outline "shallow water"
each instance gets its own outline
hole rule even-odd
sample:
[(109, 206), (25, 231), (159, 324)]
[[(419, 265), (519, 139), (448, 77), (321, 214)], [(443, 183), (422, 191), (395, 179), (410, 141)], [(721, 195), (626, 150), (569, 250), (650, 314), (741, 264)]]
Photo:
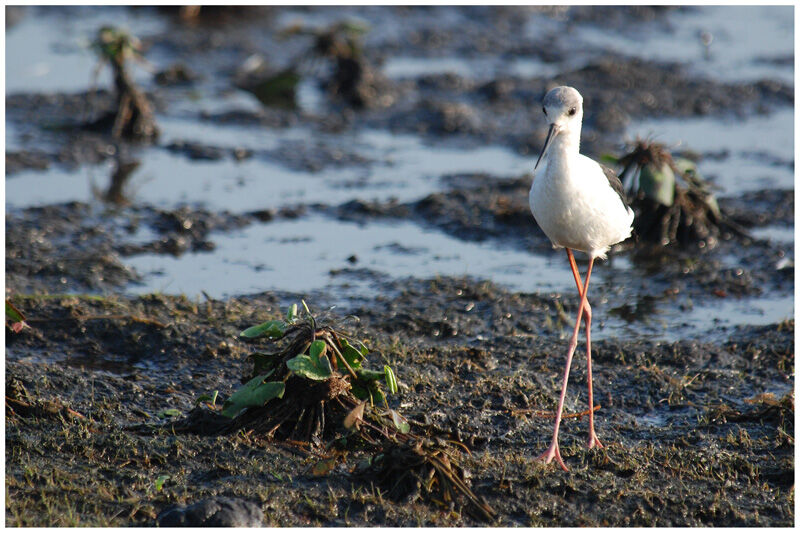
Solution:
[[(179, 258), (150, 254), (129, 258), (127, 262), (149, 278), (148, 284), (134, 288), (135, 292), (148, 292), (156, 288), (161, 291), (196, 296), (203, 290), (214, 298), (271, 290), (309, 292), (341, 284), (332, 270), (347, 268), (365, 268), (395, 278), (413, 277), (427, 278), (441, 275), (486, 278), (518, 290), (537, 291), (560, 291), (569, 288), (573, 282), (568, 269), (558, 267), (562, 262), (524, 252), (501, 248), (491, 243), (466, 242), (434, 230), (427, 230), (408, 220), (394, 223), (373, 222), (366, 225), (353, 222), (333, 221), (316, 215), (301, 219), (253, 225), (220, 240), (214, 253), (185, 254)], [(348, 287), (341, 296), (366, 297), (375, 292), (373, 287)], [(351, 256), (357, 257), (355, 264), (347, 260)], [(223, 278), (218, 277), (221, 271), (227, 272)]]
[[(25, 92), (72, 92), (83, 91), (90, 87), (91, 75), (97, 64), (97, 59), (90, 47), (90, 43), (99, 28), (105, 25), (114, 25), (129, 30), (133, 35), (142, 36), (161, 31), (166, 27), (166, 21), (160, 17), (154, 17), (152, 13), (126, 9), (85, 6), (78, 17), (73, 12), (56, 8), (52, 10), (36, 10), (36, 14), (28, 13), (17, 24), (6, 30), (6, 73), (5, 80), (6, 94)], [(97, 78), (97, 87), (107, 87), (111, 81), (111, 72), (105, 67)], [(144, 69), (132, 69), (133, 78), (139, 82), (148, 82), (153, 77)], [(154, 60), (148, 53), (148, 60)]]
[(789, 227), (772, 225), (759, 228), (755, 228), (750, 232), (753, 237), (759, 239), (767, 239), (776, 242), (789, 244), (796, 242), (795, 227)]
[[(418, 200), (442, 188), (439, 178), (446, 175), (465, 173), (497, 173), (503, 177), (523, 174), (530, 166), (530, 160), (502, 146), (482, 146), (469, 149), (459, 148), (445, 141), (433, 143), (413, 135), (398, 135), (376, 130), (362, 130), (353, 135), (322, 135), (301, 127), (277, 131), (254, 127), (216, 125), (179, 119), (165, 119), (158, 124), (163, 128), (161, 145), (168, 145), (174, 141), (199, 142), (223, 148), (246, 148), (262, 151), (297, 146), (309, 138), (326, 145), (353, 152), (367, 160), (365, 164), (328, 166), (319, 171), (294, 170), (277, 157), (256, 157), (240, 162), (227, 157), (214, 161), (195, 161), (183, 155), (157, 148), (149, 149), (131, 179), (136, 202), (165, 207), (186, 204), (239, 213), (301, 203), (321, 203), (336, 205), (354, 199), (386, 201), (393, 198), (403, 202)], [(55, 168), (44, 171), (23, 171), (7, 179), (7, 206), (21, 208), (66, 201), (91, 201), (91, 183), (104, 183), (112, 170), (111, 164), (104, 167), (83, 167), (73, 171)]]
[(516, 58), (509, 60), (497, 57), (489, 58), (435, 57), (418, 57), (402, 56), (389, 58), (382, 67), (382, 72), (388, 77), (397, 79), (416, 78), (426, 75), (452, 73), (466, 78), (489, 81), (498, 76), (512, 76), (527, 77), (554, 76), (560, 72), (560, 68), (553, 64), (549, 64), (535, 58)]
[(718, 195), (725, 196), (770, 188), (792, 189), (794, 185), (794, 109), (784, 108), (768, 113), (741, 118), (737, 117), (714, 117), (648, 120), (635, 122), (628, 127), (626, 136), (632, 140), (638, 137), (658, 141), (677, 151), (688, 149), (706, 156), (700, 161), (698, 169), (701, 174), (719, 188)]
[(582, 28), (576, 39), (591, 49), (610, 49), (626, 55), (634, 55), (644, 59), (688, 64), (691, 72), (714, 79), (737, 82), (752, 81), (764, 78), (781, 80), (791, 84), (794, 79), (794, 61), (769, 61), (792, 58), (794, 10), (790, 6), (694, 6), (679, 12), (670, 14), (666, 26), (659, 21), (633, 24), (621, 33), (610, 28), (592, 27)]
[[(127, 191), (132, 202), (166, 208), (187, 205), (236, 213), (301, 204), (338, 205), (354, 199), (411, 202), (446, 188), (440, 177), (450, 174), (484, 172), (499, 177), (519, 176), (531, 170), (534, 158), (521, 156), (508, 147), (496, 145), (467, 146), (450, 141), (364, 128), (343, 134), (323, 133), (304, 126), (279, 129), (216, 124), (196, 119), (199, 112), (252, 111), (260, 106), (250, 94), (240, 91), (219, 92), (214, 79), (199, 84), (192, 98), (176, 102), (157, 118), (162, 134), (158, 146), (137, 150), (141, 165), (132, 175)], [(517, 291), (572, 291), (572, 281), (562, 255), (540, 255), (493, 243), (466, 242), (411, 221), (362, 225), (327, 218), (313, 213), (298, 220), (256, 224), (239, 231), (211, 234), (216, 250), (180, 256), (142, 255), (123, 259), (145, 277), (143, 283), (126, 288), (133, 293), (154, 291), (225, 296), (275, 289), (295, 291), (328, 290), (333, 299), (354, 294), (368, 297), (373, 285), (331, 275), (331, 271), (347, 267), (366, 268), (392, 278), (464, 275), (489, 279)], [(692, 73), (739, 83), (763, 77), (793, 80), (793, 62), (775, 61), (793, 55), (792, 7), (700, 7), (669, 14), (664, 21), (642, 23), (628, 32), (587, 23), (575, 24), (563, 46), (575, 48), (564, 63), (552, 64), (531, 56), (509, 60), (486, 53), (478, 57), (395, 55), (381, 66), (387, 76), (400, 79), (447, 71), (483, 81), (497, 75), (550, 76), (581, 66), (606, 51), (685, 63)], [(687, 148), (706, 156), (698, 169), (730, 196), (762, 188), (794, 188), (794, 110), (785, 108), (743, 118), (713, 117), (633, 121), (624, 137), (649, 136), (678, 150)], [(7, 31), (6, 94), (22, 91), (79, 91), (88, 89), (96, 59), (86, 45), (102, 23), (123, 24), (142, 38), (164, 31), (167, 23), (151, 10), (88, 8), (78, 16), (29, 14)], [(697, 305), (687, 313), (668, 301), (657, 304), (649, 323), (628, 323), (610, 316), (598, 329), (598, 336), (642, 334), (673, 339), (725, 326), (774, 322), (793, 315), (793, 295), (767, 293), (762, 296)], [(67, 170), (56, 165), (45, 171), (22, 171), (6, 179), (6, 208), (19, 208), (71, 201), (93, 202), (95, 188), (104, 187), (113, 168), (108, 164)], [(223, 148), (249, 148), (256, 154), (240, 163), (227, 156), (217, 161), (197, 161), (164, 148), (174, 141), (190, 141)], [(342, 153), (343, 161), (324, 164), (320, 169), (303, 169), (289, 157), (295, 149), (316, 149)], [(391, 42), (403, 36), (391, 17), (375, 16), (375, 7), (364, 12), (373, 20), (367, 43)], [(463, 13), (436, 7), (436, 17), (413, 10), (396, 20), (413, 27), (430, 26), (432, 20), (456, 25)], [(527, 10), (527, 34), (546, 35), (566, 30), (568, 21)], [(278, 26), (301, 20), (322, 26), (340, 15), (287, 9), (278, 16)], [(623, 257), (597, 271), (597, 284), (623, 273), (641, 277)], [(320, 111), (323, 95), (307, 82), (300, 89), (300, 105), (307, 113)], [(6, 123), (7, 151), (35, 147), (36, 139), (23, 138), (17, 126)], [(792, 229), (769, 227), (754, 231), (755, 236), (786, 243), (793, 241)], [(146, 55), (158, 69), (170, 65), (161, 49)], [(133, 68), (137, 81), (152, 86), (149, 72)], [(714, 36), (707, 54), (700, 38), (703, 30)], [(98, 80), (99, 87), (108, 85), (108, 72)], [(353, 266), (346, 259), (353, 254), (359, 259)], [(148, 235), (138, 234), (132, 239), (142, 242)], [(682, 320), (680, 328), (666, 326)]]

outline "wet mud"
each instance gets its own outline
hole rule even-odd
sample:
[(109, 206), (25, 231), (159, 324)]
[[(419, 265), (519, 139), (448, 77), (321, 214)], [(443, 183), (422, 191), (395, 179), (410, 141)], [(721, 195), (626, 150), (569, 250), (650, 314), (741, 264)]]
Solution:
[[(605, 449), (589, 451), (584, 446), (586, 420), (568, 418), (562, 429), (561, 447), (570, 470), (567, 474), (533, 460), (548, 445), (566, 336), (570, 326), (558, 296), (510, 294), (488, 283), (455, 278), (405, 282), (391, 301), (379, 300), (348, 310), (362, 318), (357, 333), (396, 368), (401, 390), (391, 404), (410, 419), (430, 426), (471, 448), (462, 458), (473, 491), (498, 512), (497, 525), (786, 525), (792, 523), (794, 322), (735, 330), (724, 343), (603, 341), (594, 343), (598, 430)], [(112, 298), (55, 295), (14, 300), (31, 317), (31, 328), (10, 341), (6, 378), (7, 391), (18, 390), (18, 401), (6, 404), (7, 482), (15, 502), (6, 512), (17, 523), (148, 525), (169, 504), (193, 502), (209, 495), (236, 497), (262, 505), (266, 525), (479, 525), (459, 507), (448, 511), (425, 501), (409, 505), (389, 499), (353, 475), (362, 454), (355, 448), (327, 476), (312, 475), (311, 468), (324, 456), (304, 447), (243, 434), (212, 437), (173, 433), (160, 419), (189, 413), (201, 395), (219, 389), (221, 399), (233, 392), (247, 371), (249, 346), (236, 338), (238, 331), (259, 320), (281, 316), (275, 295), (199, 303), (176, 297)], [(576, 360), (566, 412), (585, 412), (585, 366)], [(146, 423), (166, 428), (148, 436), (132, 429)], [(170, 476), (159, 491), (154, 483), (162, 475)]]
[[(436, 175), (437, 190), (412, 200), (377, 200), (357, 188), (346, 202), (286, 201), (278, 206), (239, 212), (182, 203), (149, 206), (128, 193), (126, 171), (153, 152), (166, 152), (198, 164), (216, 161), (278, 162), (286, 168), (312, 172), (365, 167), (375, 162), (344, 142), (286, 140), (275, 147), (260, 149), (192, 138), (150, 143), (117, 142), (86, 126), (114, 105), (112, 94), (102, 91), (6, 94), (7, 121), (27, 143), (6, 150), (6, 180), (26, 179), (28, 172), (91, 167), (111, 174), (110, 186), (97, 186), (90, 200), (6, 209), (6, 292), (31, 327), (6, 336), (6, 524), (25, 526), (146, 526), (185, 523), (192, 513), (243, 512), (229, 523), (261, 523), (265, 526), (790, 526), (794, 525), (794, 320), (726, 326), (670, 342), (645, 334), (606, 336), (592, 344), (597, 431), (605, 449), (586, 449), (586, 368), (582, 336), (572, 370), (560, 443), (569, 473), (534, 460), (549, 444), (566, 347), (578, 303), (573, 292), (511, 290), (486, 279), (452, 276), (393, 278), (350, 255), (342, 266), (332, 262), (331, 278), (372, 287), (372, 296), (314, 289), (301, 293), (277, 291), (218, 299), (154, 293), (135, 297), (128, 291), (145, 279), (125, 262), (131, 257), (214, 253), (219, 241), (242, 229), (315, 215), (363, 224), (400, 220), (468, 242), (485, 242), (538, 255), (555, 254), (527, 207), (531, 175), (467, 173)], [(358, 316), (351, 328), (397, 373), (399, 390), (389, 403), (413, 423), (467, 446), (458, 460), (471, 490), (497, 512), (492, 520), (474, 516), (464, 507), (396, 494), (362, 474), (369, 454), (357, 446), (338, 451), (242, 432), (215, 436), (171, 432), (172, 422), (193, 412), (201, 396), (219, 390), (218, 405), (233, 393), (250, 370), (252, 345), (238, 337), (243, 328), (283, 316), (287, 305), (301, 300), (336, 317)], [(752, 116), (793, 105), (794, 87), (776, 79), (730, 83), (699, 77), (680, 64), (637, 59), (610, 52), (552, 76), (498, 75), (486, 80), (450, 73), (380, 79), (391, 99), (354, 106), (324, 94), (314, 107), (181, 111), (193, 122), (285, 131), (298, 126), (333, 137), (365, 128), (449, 140), (466, 149), (492, 143), (532, 157), (544, 142), (537, 101), (555, 83), (587, 87), (583, 150), (594, 155), (617, 151), (632, 117)], [(770, 237), (770, 228), (791, 229), (795, 223), (793, 189), (719, 193), (721, 210), (753, 235), (723, 234), (713, 246), (652, 251), (628, 241), (612, 252), (628, 264), (624, 279), (598, 283), (590, 295), (600, 331), (607, 317), (640, 326), (665, 309), (680, 313), (755, 296), (792, 293), (794, 285), (794, 243)], [(169, 19), (169, 29), (143, 39), (147, 50), (191, 68), (191, 81), (146, 87), (157, 114), (184, 105), (195, 85), (210, 84), (217, 95), (233, 90), (238, 66), (254, 53), (265, 53), (278, 69), (281, 58), (301, 56), (310, 41), (276, 38), (280, 8), (223, 10), (222, 20), (202, 8), (198, 16), (171, 10), (152, 15)], [(566, 65), (571, 51), (556, 37), (512, 39), (523, 30), (519, 8), (397, 8), (365, 10), (377, 33), (395, 19), (408, 23), (408, 32), (366, 38), (363, 53), (370, 68), (378, 69), (394, 56), (473, 56), (488, 49), (505, 58), (532, 57), (546, 65)], [(613, 26), (664, 22), (673, 9), (633, 7), (533, 10), (537, 17), (567, 17), (575, 24)], [(303, 71), (317, 85), (326, 83), (326, 68)], [(333, 20), (325, 9), (303, 7), (300, 12)], [(321, 476), (315, 466), (333, 458), (335, 465)], [(725, 154), (693, 154), (701, 162)], [(432, 26), (436, 15), (448, 15), (441, 27)], [(19, 25), (30, 12), (12, 12)], [(395, 254), (414, 254), (396, 242)], [(365, 90), (360, 98), (381, 97)]]

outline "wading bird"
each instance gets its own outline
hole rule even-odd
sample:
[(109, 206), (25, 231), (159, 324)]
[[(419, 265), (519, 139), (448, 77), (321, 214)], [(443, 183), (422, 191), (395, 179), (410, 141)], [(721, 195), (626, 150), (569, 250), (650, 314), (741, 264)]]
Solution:
[[(626, 239), (631, 235), (634, 213), (626, 203), (621, 182), (612, 171), (580, 153), (579, 149), (583, 112), (583, 99), (579, 92), (572, 87), (562, 86), (549, 90), (543, 101), (543, 110), (549, 123), (549, 130), (541, 153), (534, 168), (534, 177), (529, 198), (532, 214), (555, 248), (565, 248), (579, 293), (580, 303), (574, 330), (569, 343), (561, 393), (556, 415), (551, 446), (539, 458), (549, 464), (554, 457), (564, 470), (568, 470), (559, 452), (558, 435), (572, 358), (576, 348), (581, 319), (585, 321), (586, 333), (589, 415), (589, 436), (588, 447), (603, 447), (594, 430), (591, 358), (591, 307), (586, 299), (594, 258), (605, 258), (609, 247)], [(585, 282), (582, 283), (572, 250), (582, 251), (590, 257)], [(546, 166), (537, 173), (540, 162), (546, 157)]]

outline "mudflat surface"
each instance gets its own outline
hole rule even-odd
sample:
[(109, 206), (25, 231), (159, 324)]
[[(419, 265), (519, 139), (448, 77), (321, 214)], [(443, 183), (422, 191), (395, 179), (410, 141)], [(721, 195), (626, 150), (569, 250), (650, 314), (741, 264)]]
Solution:
[[(6, 524), (32, 526), (150, 526), (170, 507), (217, 499), (196, 509), (225, 509), (266, 526), (790, 526), (794, 525), (794, 197), (792, 149), (737, 136), (741, 124), (771, 140), (762, 124), (793, 125), (792, 48), (763, 46), (753, 57), (713, 45), (706, 59), (682, 28), (716, 21), (708, 10), (631, 8), (468, 8), (258, 9), (213, 11), (188, 24), (172, 12), (147, 9), (62, 8), (7, 10), (11, 45), (38, 29), (54, 29), (65, 14), (78, 21), (69, 30), (91, 36), (107, 18), (124, 17), (143, 41), (148, 58), (161, 72), (179, 62), (194, 71), (193, 82), (166, 84), (147, 73), (135, 75), (153, 100), (162, 137), (150, 144), (113, 142), (106, 134), (81, 127), (85, 117), (111, 107), (112, 95), (88, 90), (93, 60), (62, 46), (64, 70), (19, 71), (6, 95), (6, 296), (27, 315), (29, 328), (6, 336)], [(632, 241), (617, 248), (593, 276), (593, 367), (597, 430), (604, 449), (586, 450), (587, 407), (583, 336), (573, 364), (559, 443), (570, 472), (534, 460), (549, 444), (566, 348), (578, 304), (563, 251), (552, 251), (526, 206), (531, 168), (546, 133), (537, 101), (557, 83), (580, 87), (587, 108), (582, 149), (593, 157), (616, 152), (644, 124), (653, 132), (686, 131), (693, 143), (677, 147), (720, 187), (719, 205), (747, 234), (724, 234), (710, 245), (652, 250)], [(242, 329), (280, 316), (303, 298), (325, 320), (345, 320), (347, 330), (370, 347), (372, 360), (395, 368), (400, 390), (388, 402), (417, 427), (455, 442), (468, 486), (498, 514), (482, 521), (460, 500), (448, 506), (424, 497), (395, 499), (358, 472), (371, 453), (361, 445), (321, 448), (245, 432), (213, 436), (172, 431), (173, 423), (191, 415), (202, 395), (218, 391), (220, 404), (252, 369), (246, 356), (259, 346), (238, 337)], [(357, 93), (361, 105), (325, 86), (332, 67), (324, 58), (302, 64), (298, 106), (289, 109), (262, 106), (242, 88), (247, 59), (259, 55), (275, 71), (301, 59), (312, 42), (278, 35), (296, 21), (320, 27), (355, 15), (368, 24), (362, 47), (374, 78)], [(619, 30), (637, 26), (688, 51), (685, 60), (662, 54), (658, 39), (634, 49)], [(779, 36), (779, 13), (730, 11), (731, 25), (750, 16), (754, 29)], [(725, 44), (725, 28), (713, 28), (717, 45)], [(335, 464), (320, 475), (318, 464), (331, 458)]]

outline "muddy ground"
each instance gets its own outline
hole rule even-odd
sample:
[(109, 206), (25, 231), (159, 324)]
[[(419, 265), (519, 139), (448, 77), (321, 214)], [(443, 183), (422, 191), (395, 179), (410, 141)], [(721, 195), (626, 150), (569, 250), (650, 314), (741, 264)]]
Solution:
[[(357, 334), (396, 369), (402, 389), (391, 403), (410, 419), (431, 426), (468, 445), (473, 455), (461, 458), (470, 474), (471, 488), (498, 512), (497, 525), (777, 526), (793, 524), (794, 436), (793, 401), (772, 393), (792, 386), (794, 322), (737, 329), (722, 343), (691, 341), (671, 343), (605, 341), (594, 344), (598, 432), (606, 447), (598, 452), (585, 449), (586, 421), (566, 420), (560, 442), (570, 473), (532, 460), (547, 447), (553, 421), (539, 412), (554, 408), (568, 324), (559, 312), (558, 297), (508, 293), (488, 283), (452, 278), (394, 284), (396, 298), (353, 310), (363, 320)], [(6, 374), (7, 396), (24, 387), (18, 397), (31, 407), (7, 412), (7, 522), (22, 525), (147, 525), (173, 503), (191, 503), (210, 496), (233, 496), (257, 503), (265, 513), (265, 525), (453, 526), (481, 524), (457, 507), (450, 512), (432, 503), (392, 501), (351, 473), (366, 452), (347, 452), (330, 474), (315, 477), (310, 470), (321, 458), (301, 446), (271, 442), (246, 434), (215, 437), (175, 434), (167, 428), (144, 435), (130, 428), (145, 423), (160, 423), (159, 413), (171, 408), (188, 414), (201, 394), (217, 390), (226, 398), (250, 367), (244, 357), (252, 348), (236, 338), (240, 330), (261, 320), (282, 316), (279, 301), (289, 295), (268, 295), (196, 303), (179, 297), (155, 296), (141, 298), (66, 296), (16, 298), (31, 318), (32, 329), (10, 340)], [(566, 408), (571, 413), (585, 411), (585, 367), (578, 357)], [(170, 477), (158, 491), (155, 483), (162, 474)]]
[[(304, 216), (310, 211), (348, 220), (408, 219), (468, 241), (494, 240), (531, 253), (549, 253), (549, 244), (532, 219), (526, 203), (531, 176), (442, 175), (443, 190), (410, 203), (353, 200), (340, 205), (298, 205), (240, 214), (188, 206), (165, 208), (127, 203), (112, 183), (96, 192), (99, 205), (75, 201), (6, 212), (6, 286), (14, 304), (27, 315), (30, 328), (6, 338), (6, 524), (32, 526), (150, 526), (169, 507), (226, 495), (253, 503), (262, 511), (264, 526), (486, 526), (460, 503), (447, 507), (424, 498), (395, 501), (355, 470), (371, 454), (357, 445), (336, 454), (336, 466), (326, 475), (315, 475), (313, 467), (332, 452), (241, 433), (221, 436), (175, 433), (170, 422), (190, 414), (200, 396), (218, 390), (222, 401), (251, 369), (246, 357), (255, 347), (237, 336), (246, 327), (284, 315), (287, 305), (305, 299), (317, 313), (336, 305), (331, 316), (357, 315), (361, 321), (348, 327), (397, 372), (401, 390), (389, 402), (415, 424), (463, 443), (472, 452), (461, 456), (470, 487), (498, 513), (490, 524), (509, 526), (790, 526), (794, 525), (794, 319), (769, 325), (720, 328), (702, 337), (664, 343), (641, 337), (595, 341), (593, 355), (597, 428), (604, 450), (586, 450), (586, 418), (567, 418), (561, 427), (561, 450), (570, 472), (533, 460), (548, 446), (566, 346), (577, 304), (573, 294), (511, 292), (486, 280), (467, 278), (391, 279), (360, 265), (357, 257), (331, 274), (339, 279), (368, 282), (376, 289), (374, 298), (341, 294), (272, 292), (218, 300), (154, 294), (134, 298), (124, 290), (142, 278), (124, 260), (141, 253), (172, 254), (214, 250), (216, 237), (245, 226)], [(530, 129), (542, 95), (555, 82), (589, 86), (583, 149), (596, 155), (615, 147), (630, 116), (683, 117), (722, 113), (750, 114), (793, 104), (793, 88), (780, 82), (724, 83), (691, 77), (682, 66), (609, 55), (605, 59), (552, 78), (506, 78), (484, 83), (449, 74), (399, 81), (380, 79), (381, 93), (364, 90), (366, 105), (359, 109), (333, 94), (317, 112), (269, 108), (250, 113), (197, 115), (196, 120), (280, 128), (301, 123), (329, 133), (364, 127), (453, 138), (467, 146), (491, 142), (535, 155), (546, 132)], [(601, 328), (606, 312), (637, 323), (654, 302), (678, 307), (793, 289), (794, 245), (727, 233), (713, 246), (645, 253), (632, 242), (618, 248), (644, 276), (593, 286), (595, 326)], [(40, 142), (36, 150), (6, 152), (7, 180), (22, 169), (93, 165), (116, 158), (123, 167), (140, 149), (80, 126), (88, 94), (7, 94), (7, 120)], [(529, 54), (557, 64), (567, 52), (540, 42), (510, 39), (519, 22), (514, 10), (468, 8), (458, 11), (470, 24), (433, 30), (418, 10), (397, 9), (391, 14), (419, 21), (417, 30), (364, 51), (374, 65), (399, 52), (423, 56), (446, 50), (468, 56), (478, 49), (495, 48), (510, 57)], [(176, 22), (170, 31), (145, 42), (182, 60), (203, 49), (213, 58), (197, 67), (198, 74), (233, 87), (232, 56), (240, 63), (253, 51), (252, 31), (234, 11), (220, 21)], [(288, 166), (322, 172), (333, 166), (364, 164), (358, 155), (288, 143), (276, 151), (244, 152), (222, 146), (175, 143), (151, 147), (185, 154), (187, 158), (278, 158)], [(721, 208), (746, 229), (794, 225), (794, 190), (764, 191), (720, 198)], [(663, 17), (665, 10), (639, 8), (600, 10), (571, 10), (574, 20), (620, 25)], [(565, 411), (579, 414), (587, 409), (585, 360), (581, 343), (573, 367)], [(165, 86), (150, 92), (158, 110), (186, 99), (185, 88)], [(286, 48), (288, 57), (308, 44), (264, 39), (258, 46)], [(148, 242), (132, 242), (130, 236), (144, 225), (156, 236)], [(111, 106), (109, 94), (94, 95), (94, 106)], [(267, 28), (275, 12), (257, 10)]]

